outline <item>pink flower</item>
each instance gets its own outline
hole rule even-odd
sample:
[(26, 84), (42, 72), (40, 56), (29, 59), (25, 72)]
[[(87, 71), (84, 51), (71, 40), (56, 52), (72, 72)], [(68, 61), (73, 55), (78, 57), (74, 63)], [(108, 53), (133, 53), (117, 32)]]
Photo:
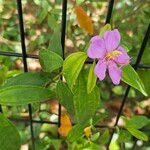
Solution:
[(94, 70), (95, 73), (97, 77), (101, 80), (103, 80), (104, 79), (106, 75), (106, 71), (108, 70), (109, 75), (112, 81), (115, 85), (119, 84), (121, 79), (122, 73), (121, 66), (129, 64), (130, 60), (130, 58), (127, 53), (125, 49), (119, 45), (121, 37), (119, 32), (117, 29), (113, 29), (115, 30), (105, 32), (103, 37), (102, 38), (99, 36), (95, 36), (91, 39), (91, 43), (88, 49), (87, 53), (88, 57), (92, 58), (93, 59), (98, 59), (98, 62)]

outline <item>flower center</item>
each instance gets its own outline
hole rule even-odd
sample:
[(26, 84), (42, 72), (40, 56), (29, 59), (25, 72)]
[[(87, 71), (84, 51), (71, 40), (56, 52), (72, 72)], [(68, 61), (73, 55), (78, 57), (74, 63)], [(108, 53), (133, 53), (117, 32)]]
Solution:
[(117, 50), (115, 50), (107, 53), (105, 58), (109, 60), (111, 59), (115, 59), (113, 58), (117, 57), (123, 53)]

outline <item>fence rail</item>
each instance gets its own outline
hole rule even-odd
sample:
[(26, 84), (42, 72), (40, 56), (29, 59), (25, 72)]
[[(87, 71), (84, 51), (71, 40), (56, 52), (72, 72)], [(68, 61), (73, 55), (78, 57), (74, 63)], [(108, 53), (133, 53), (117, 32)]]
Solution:
[[(27, 61), (28, 58), (34, 59), (38, 59), (38, 57), (37, 55), (33, 55), (27, 54), (26, 50), (25, 37), (24, 28), (24, 24), (22, 8), (22, 1), (20, 0), (16, 0), (17, 6), (19, 23), (20, 33), (20, 41), (21, 45), (22, 53), (17, 53), (0, 51), (0, 55), (2, 56), (15, 57), (20, 57), (23, 59), (24, 71), (24, 72), (28, 72), (28, 68)], [(33, 124), (36, 123), (42, 123), (55, 124), (59, 126), (60, 126), (61, 106), (59, 103), (59, 113), (58, 111), (59, 120), (58, 122), (54, 122), (39, 120), (34, 120), (32, 117), (32, 105), (30, 104), (28, 105), (29, 115), (29, 119), (21, 119), (9, 118), (13, 121), (18, 122), (24, 122), (29, 123), (30, 127), (32, 143), (32, 149), (35, 150), (34, 133), (33, 128)], [(101, 128), (109, 128), (111, 132), (110, 138), (108, 143), (107, 144), (107, 149), (108, 149), (115, 131), (115, 128), (118, 124), (119, 119), (121, 115), (125, 104), (127, 100), (128, 95), (130, 90), (130, 86), (127, 86), (126, 91), (122, 100), (121, 106), (117, 115), (115, 123), (113, 127), (110, 127), (106, 125), (98, 125), (94, 127)], [(131, 65), (135, 68), (135, 70), (139, 68), (148, 69), (150, 69), (150, 65), (140, 64), (141, 59), (147, 43), (150, 36), (150, 24), (149, 24), (145, 35), (142, 42), (141, 47), (137, 56), (136, 63)], [(65, 43), (66, 27), (67, 7), (67, 0), (62, 0), (62, 18), (61, 35), (62, 55), (63, 59), (65, 59), (65, 55), (64, 57), (65, 51)], [(114, 0), (109, 0), (108, 5), (108, 10), (105, 23), (110, 23), (113, 10), (114, 2)], [(92, 63), (92, 60), (88, 60), (84, 63), (88, 64)], [(0, 112), (2, 112), (2, 108), (0, 105)]]

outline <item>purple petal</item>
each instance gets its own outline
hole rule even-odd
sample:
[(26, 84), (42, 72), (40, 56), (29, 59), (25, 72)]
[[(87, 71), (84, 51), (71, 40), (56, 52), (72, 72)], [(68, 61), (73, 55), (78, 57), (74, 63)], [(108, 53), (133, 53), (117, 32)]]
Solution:
[(123, 65), (125, 65), (129, 64), (130, 60), (130, 58), (127, 53), (125, 49), (122, 47), (120, 46), (116, 49), (122, 53), (122, 54), (117, 57), (114, 59), (116, 63)]
[(121, 37), (119, 31), (116, 29), (115, 29), (111, 31), (106, 31), (104, 34), (104, 36), (105, 46), (108, 52), (115, 50), (119, 45)]
[(121, 79), (122, 73), (121, 69), (117, 67), (116, 63), (115, 63), (112, 61), (110, 61), (108, 65), (108, 69), (109, 75), (112, 81), (115, 85), (118, 85), (119, 84)]
[(99, 60), (96, 66), (95, 67), (94, 72), (99, 79), (102, 80), (105, 78), (106, 74), (107, 63), (106, 65), (107, 62), (103, 60)]
[(90, 46), (87, 51), (87, 53), (88, 57), (94, 59), (99, 58), (103, 58), (104, 57), (106, 52), (104, 40), (98, 36), (94, 36), (91, 40), (91, 42)]
[(101, 39), (101, 37), (97, 35), (95, 36), (93, 36), (90, 41), (93, 42), (94, 42)]

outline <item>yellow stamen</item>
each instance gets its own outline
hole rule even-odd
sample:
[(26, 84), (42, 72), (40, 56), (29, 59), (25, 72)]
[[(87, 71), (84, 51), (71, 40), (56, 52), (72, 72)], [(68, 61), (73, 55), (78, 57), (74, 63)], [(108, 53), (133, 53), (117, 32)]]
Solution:
[(106, 54), (106, 59), (112, 59), (116, 57), (117, 57), (123, 53), (117, 50), (114, 51), (110, 52)]
[(90, 127), (86, 127), (84, 130), (84, 133), (87, 138), (90, 139), (91, 135), (92, 135), (91, 126), (88, 126)]

